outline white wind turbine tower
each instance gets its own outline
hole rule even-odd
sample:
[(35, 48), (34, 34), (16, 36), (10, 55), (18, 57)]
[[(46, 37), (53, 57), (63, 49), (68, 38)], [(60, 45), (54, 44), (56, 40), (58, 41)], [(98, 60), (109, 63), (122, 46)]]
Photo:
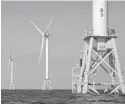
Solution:
[(14, 85), (13, 76), (13, 65), (15, 60), (14, 59), (16, 58), (12, 58), (10, 53), (9, 52), (9, 57), (8, 68), (11, 69), (11, 74), (10, 85), (9, 89), (12, 89), (10, 90), (15, 89)]
[(52, 89), (51, 86), (51, 82), (49, 76), (48, 63), (48, 40), (51, 35), (52, 34), (49, 34), (47, 33), (53, 19), (53, 17), (52, 17), (45, 31), (46, 32), (42, 32), (31, 20), (30, 22), (40, 33), (42, 36), (42, 41), (40, 53), (39, 58), (39, 59), (38, 63), (37, 68), (38, 66), (39, 65), (42, 53), (44, 43), (44, 39), (45, 39), (46, 45), (46, 73), (43, 87), (42, 89), (45, 90), (51, 90)]

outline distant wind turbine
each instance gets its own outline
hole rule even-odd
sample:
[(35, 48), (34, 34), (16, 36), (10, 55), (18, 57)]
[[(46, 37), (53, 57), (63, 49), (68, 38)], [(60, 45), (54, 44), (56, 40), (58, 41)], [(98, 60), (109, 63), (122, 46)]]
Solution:
[(11, 69), (11, 74), (10, 85), (9, 89), (15, 89), (13, 78), (13, 65), (15, 60), (15, 56), (13, 59), (10, 52), (9, 54), (9, 60), (8, 65), (8, 69)]
[(38, 68), (41, 58), (43, 47), (44, 43), (44, 39), (46, 42), (46, 74), (43, 87), (43, 90), (51, 90), (52, 88), (51, 87), (51, 83), (49, 77), (48, 63), (48, 40), (51, 35), (52, 34), (49, 34), (47, 33), (50, 26), (52, 22), (53, 18), (54, 17), (52, 17), (47, 27), (43, 33), (36, 25), (34, 25), (36, 24), (31, 21), (30, 22), (40, 33), (42, 37), (42, 41), (41, 46), (39, 58), (38, 62), (37, 67)]

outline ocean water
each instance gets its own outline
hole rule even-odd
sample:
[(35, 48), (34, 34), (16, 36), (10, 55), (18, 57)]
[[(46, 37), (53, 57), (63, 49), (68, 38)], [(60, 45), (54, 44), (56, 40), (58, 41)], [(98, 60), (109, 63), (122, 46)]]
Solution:
[(1, 104), (125, 104), (125, 95), (117, 95), (119, 94), (113, 95), (103, 94), (99, 95), (89, 94), (84, 95), (82, 94), (73, 94), (71, 90), (54, 90), (50, 91), (34, 90), (1, 90)]

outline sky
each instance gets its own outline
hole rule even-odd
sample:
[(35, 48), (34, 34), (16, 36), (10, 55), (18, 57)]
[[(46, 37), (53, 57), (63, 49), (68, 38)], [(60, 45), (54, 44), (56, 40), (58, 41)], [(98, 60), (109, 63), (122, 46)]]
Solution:
[[(31, 25), (30, 20), (34, 22), (41, 30), (45, 31), (47, 24), (53, 15), (53, 21), (50, 27), (48, 32), (52, 34), (49, 40), (49, 73), (51, 81), (52, 87), (54, 89), (71, 89), (72, 85), (72, 67), (76, 67), (76, 61), (79, 60), (80, 55), (80, 51), (84, 48), (84, 46), (82, 38), (83, 34), (86, 29), (92, 29), (92, 2), (90, 1), (49, 1), (2, 1), (1, 4), (1, 88), (8, 89), (10, 82), (10, 69), (8, 69), (8, 52), (11, 52), (12, 57), (16, 57), (14, 65), (14, 83), (16, 89), (41, 89), (45, 76), (45, 43), (42, 55), (42, 59), (39, 66), (39, 69), (37, 69), (37, 64), (40, 50), (40, 46), (42, 38), (40, 33)], [(124, 65), (125, 59), (125, 51), (124, 47), (125, 41), (124, 42), (125, 35), (124, 37), (125, 31), (125, 1), (109, 1), (109, 27), (115, 29), (118, 35), (117, 44), (118, 49), (121, 68), (125, 73)], [(109, 81), (110, 77), (104, 72), (99, 71), (102, 73), (97, 76), (97, 80), (102, 81)], [(124, 75), (124, 81), (125, 79), (125, 74)]]

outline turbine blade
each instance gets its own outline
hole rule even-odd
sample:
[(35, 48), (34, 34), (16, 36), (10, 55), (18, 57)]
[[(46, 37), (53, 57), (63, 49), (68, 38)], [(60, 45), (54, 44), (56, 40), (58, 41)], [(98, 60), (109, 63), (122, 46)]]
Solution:
[(9, 70), (10, 62), (10, 58), (8, 64), (8, 68)]
[(45, 34), (50, 26), (52, 22), (53, 18), (54, 17), (52, 17), (44, 33)]
[(8, 70), (10, 66), (11, 57), (11, 53), (9, 51), (8, 54), (9, 59), (8, 66)]
[(41, 48), (39, 58), (37, 66), (37, 70), (40, 62), (40, 61), (42, 53), (44, 42), (44, 36), (42, 37), (42, 41)]
[(43, 37), (44, 33), (31, 21), (29, 22), (42, 34)]

